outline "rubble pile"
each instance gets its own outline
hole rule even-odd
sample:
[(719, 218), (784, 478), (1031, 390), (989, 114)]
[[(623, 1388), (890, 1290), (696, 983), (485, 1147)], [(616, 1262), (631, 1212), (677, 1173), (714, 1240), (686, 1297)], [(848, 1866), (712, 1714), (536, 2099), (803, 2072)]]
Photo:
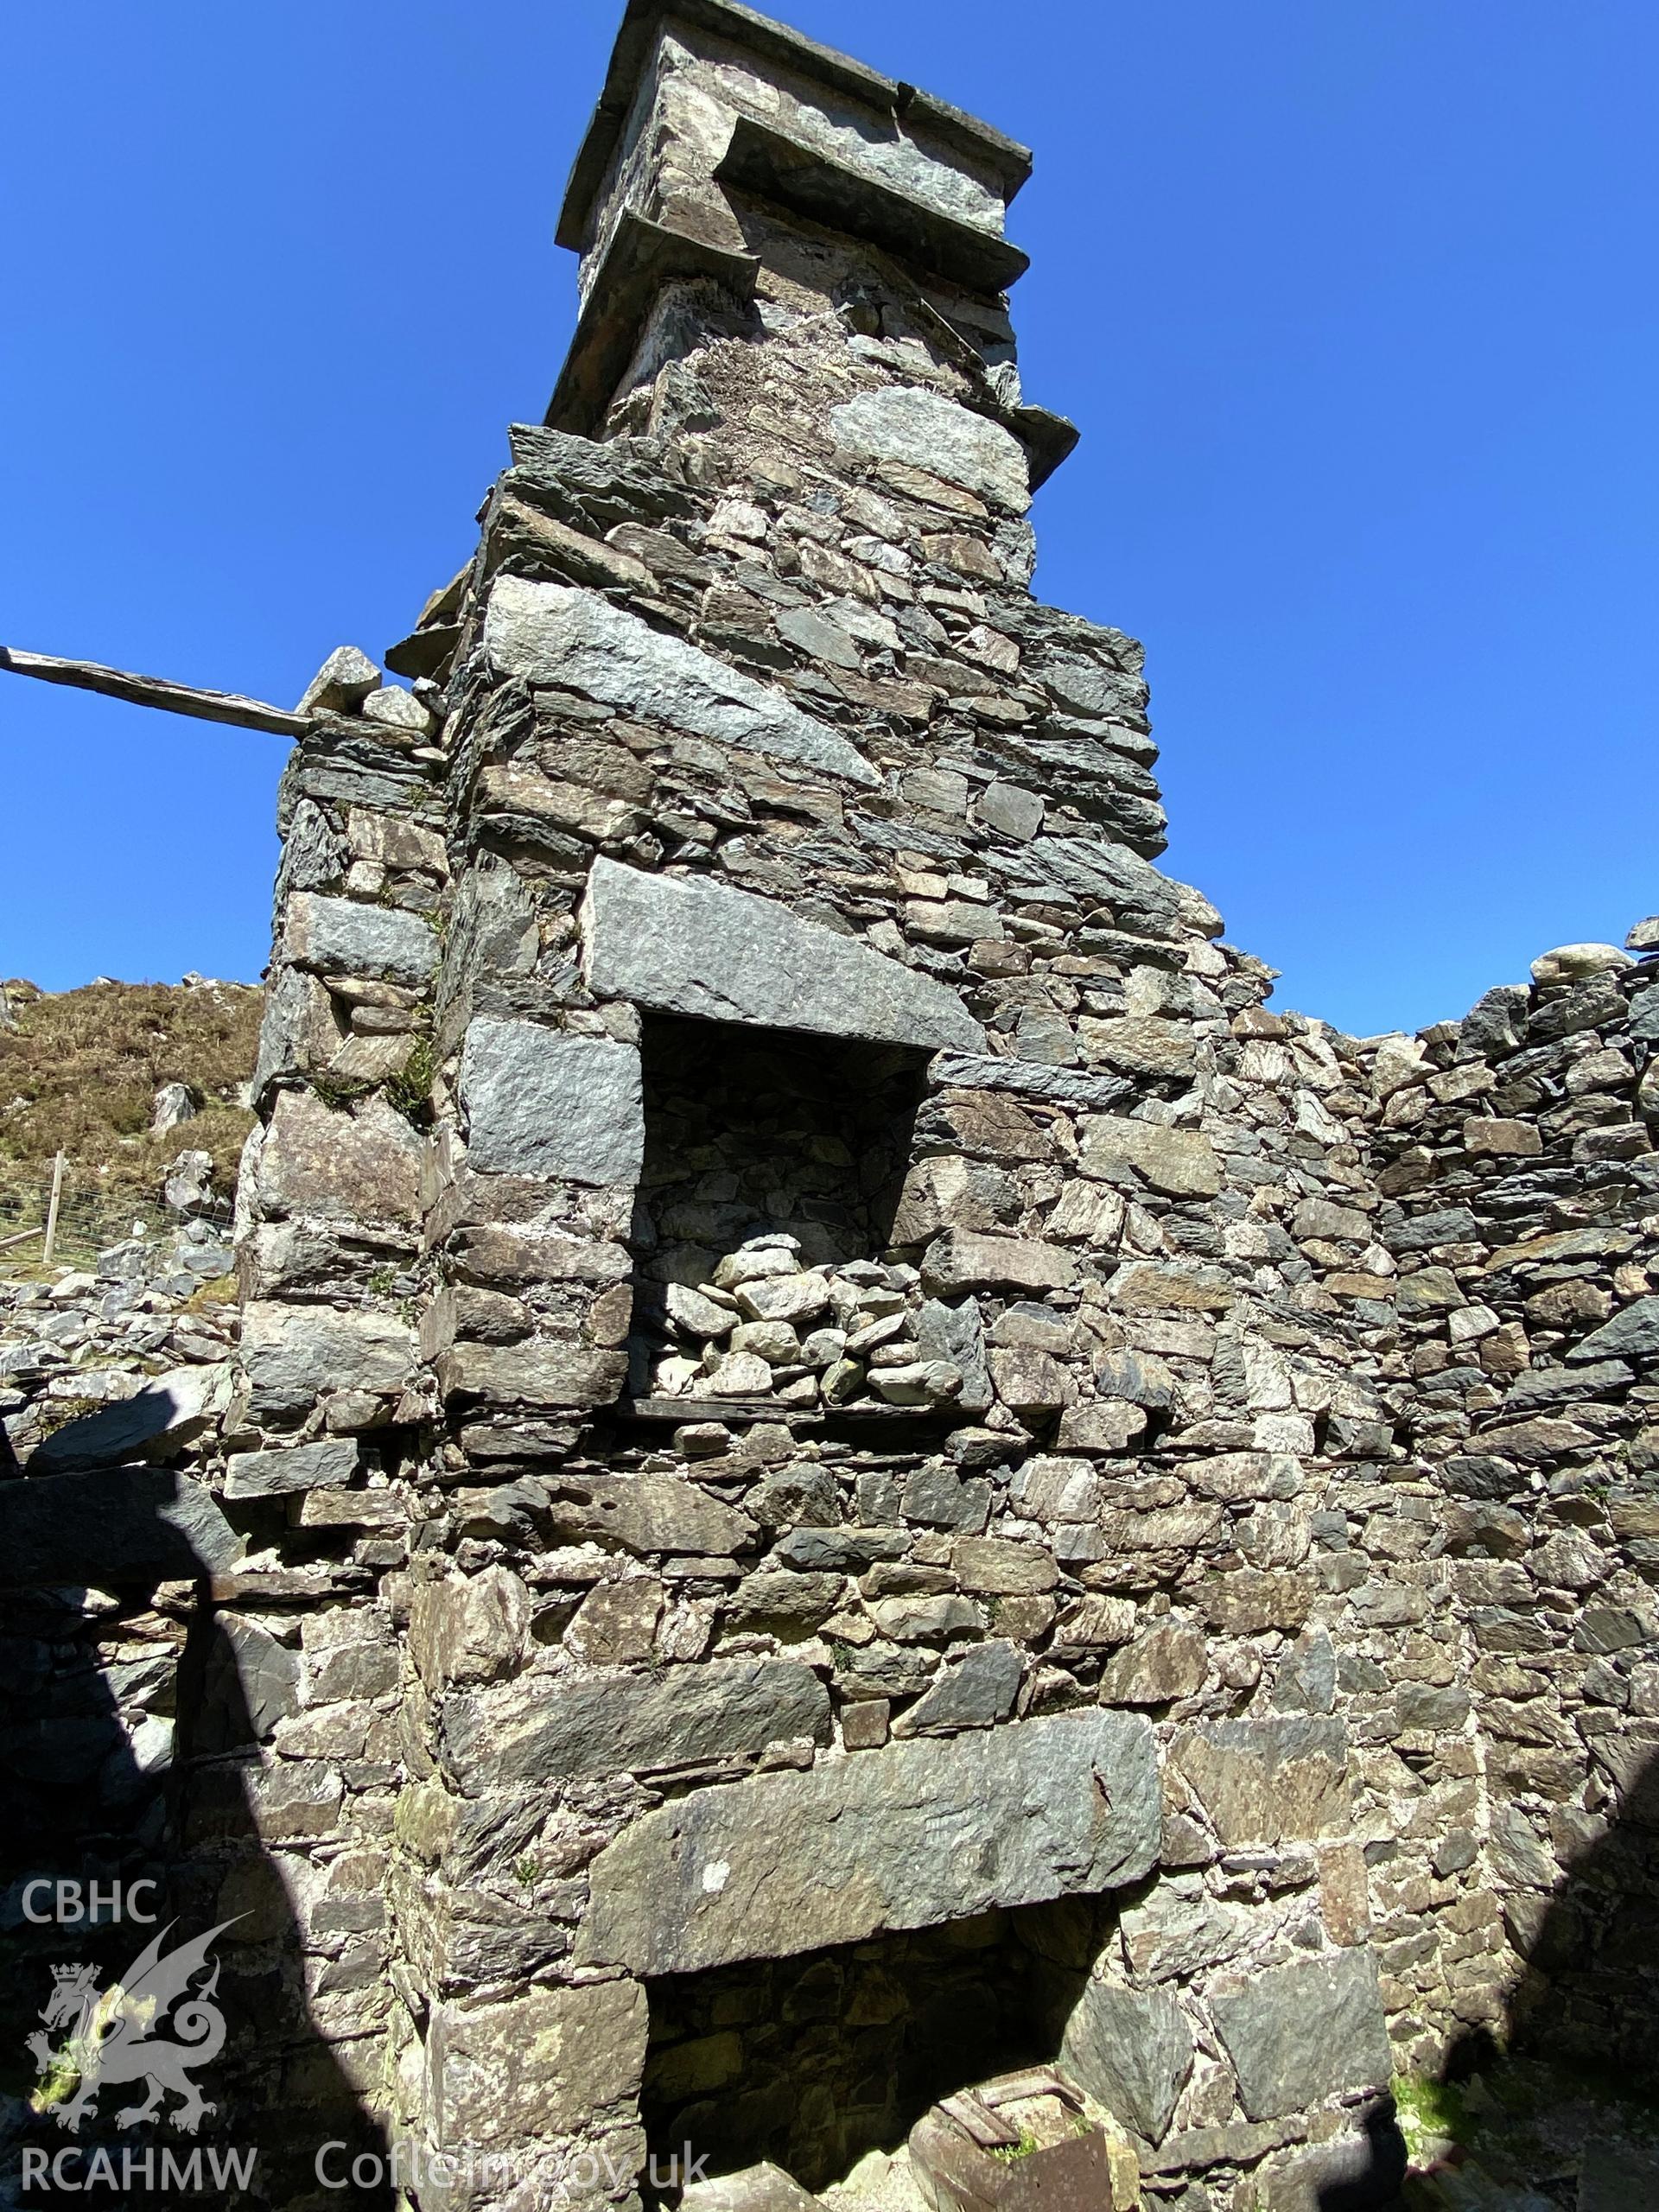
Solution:
[[(961, 1397), (966, 1379), (961, 1368), (936, 1352), (942, 1332), (920, 1297), (918, 1271), (912, 1266), (862, 1261), (809, 1268), (801, 1261), (799, 1239), (775, 1233), (750, 1239), (718, 1264), (712, 1281), (690, 1287), (669, 1284), (663, 1300), (665, 1319), (685, 1349), (660, 1356), (651, 1370), (650, 1389), (656, 1395), (747, 1399), (775, 1396), (780, 1406), (808, 1408), (872, 1402), (904, 1407), (944, 1406)], [(931, 1320), (936, 1356), (923, 1343)]]

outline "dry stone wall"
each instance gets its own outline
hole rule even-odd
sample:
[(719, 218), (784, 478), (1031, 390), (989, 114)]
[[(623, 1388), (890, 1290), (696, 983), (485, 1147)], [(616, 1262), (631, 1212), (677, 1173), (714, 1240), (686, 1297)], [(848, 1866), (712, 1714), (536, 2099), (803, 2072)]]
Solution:
[[(256, 1899), (250, 1961), (305, 1999), (312, 2040), (273, 2079), (292, 2126), (354, 2094), (386, 2139), (506, 2163), (446, 2202), (518, 2207), (550, 2190), (629, 2198), (660, 2128), (758, 2098), (744, 2142), (822, 2180), (896, 2112), (907, 2053), (940, 2054), (929, 1991), (1042, 1982), (961, 2076), (1055, 2056), (1136, 2137), (1147, 2199), (1202, 2212), (1312, 2207), (1332, 2187), (1387, 2194), (1376, 2144), (1387, 2082), (1550, 2002), (1584, 2049), (1646, 2051), (1644, 1794), (1654, 1729), (1655, 963), (1576, 947), (1423, 1038), (1356, 1040), (1264, 1005), (1273, 981), (1198, 892), (1168, 878), (1139, 647), (1031, 598), (1030, 493), (1067, 437), (1019, 391), (1000, 212), (1024, 158), (995, 133), (710, 0), (683, 22), (635, 9), (566, 214), (587, 302), (550, 426), (515, 428), (474, 557), (392, 657), (412, 693), (337, 655), (285, 779), (273, 963), (238, 1218), (239, 1369), (207, 1459), (172, 1461), (209, 1539), (205, 1590), (246, 1710), (173, 1775), (178, 1884), (217, 1922)], [(842, 2088), (821, 2129), (786, 2089), (817, 2065)], [(0, 1510), (42, 1491), (41, 1444)]]

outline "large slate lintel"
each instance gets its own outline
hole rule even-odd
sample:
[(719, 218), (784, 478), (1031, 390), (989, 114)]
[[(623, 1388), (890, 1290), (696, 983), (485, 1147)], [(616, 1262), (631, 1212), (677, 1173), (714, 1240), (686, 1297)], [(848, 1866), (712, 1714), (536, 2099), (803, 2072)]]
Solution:
[(1028, 1719), (1009, 1727), (938, 1740), (918, 1740), (689, 1794), (638, 1821), (594, 1862), (589, 1914), (578, 1943), (581, 1963), (621, 1966), (643, 1975), (689, 1973), (751, 1958), (784, 1956), (970, 1916), (989, 1910), (1100, 1893), (1139, 1879), (1156, 1863), (1161, 1831), (1156, 1758), (1150, 1725), (1135, 1715), (1098, 1712)]
[(823, 925), (801, 921), (776, 902), (724, 886), (649, 874), (600, 857), (593, 865), (582, 912), (585, 973), (590, 988), (599, 997), (626, 1000), (650, 1009), (697, 1018), (929, 1049), (938, 1046), (982, 1053), (984, 1034), (952, 989)]

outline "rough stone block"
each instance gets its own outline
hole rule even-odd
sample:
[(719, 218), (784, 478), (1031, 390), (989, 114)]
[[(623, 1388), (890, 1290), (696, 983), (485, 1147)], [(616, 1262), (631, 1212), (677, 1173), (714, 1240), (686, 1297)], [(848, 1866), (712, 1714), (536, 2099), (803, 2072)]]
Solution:
[(359, 1452), (357, 1445), (348, 1439), (328, 1439), (283, 1450), (233, 1453), (229, 1458), (223, 1496), (232, 1501), (294, 1493), (320, 1487), (346, 1487), (357, 1471)]
[(819, 2212), (820, 2200), (806, 2192), (791, 2176), (774, 2164), (764, 2162), (737, 2172), (692, 2183), (680, 2196), (680, 2212)]
[(635, 2095), (643, 2075), (649, 2017), (646, 1993), (637, 1982), (620, 1980), (573, 1987), (537, 1988), (503, 2003), (473, 2008), (445, 2004), (435, 2010), (427, 2044), (428, 2104), (440, 2146), (496, 2149), (582, 2129), (604, 2107)]
[(949, 1298), (970, 1291), (997, 1289), (1046, 1290), (1068, 1287), (1077, 1278), (1076, 1255), (1063, 1249), (1035, 1240), (988, 1236), (955, 1230), (944, 1234), (927, 1248), (922, 1269), (925, 1287), (936, 1297)]
[(446, 1398), (474, 1398), (485, 1403), (580, 1408), (606, 1404), (617, 1397), (627, 1373), (626, 1354), (563, 1341), (506, 1344), (459, 1343), (444, 1351), (435, 1362), (440, 1389)]
[(593, 864), (582, 912), (586, 973), (594, 992), (663, 1011), (715, 1020), (934, 1048), (982, 1051), (984, 1034), (952, 989), (833, 931), (801, 919), (772, 900), (721, 885), (646, 874), (601, 858)]
[(1259, 1720), (1230, 1719), (1205, 1722), (1179, 1732), (1171, 1748), (1171, 1758), (1193, 1789), (1224, 1846), (1305, 1840), (1343, 1832), (1351, 1819), (1346, 1770), (1347, 1733), (1340, 1720), (1319, 1717), (1286, 1716)]
[(1084, 1016), (1077, 1027), (1088, 1061), (1132, 1076), (1151, 1079), (1190, 1077), (1196, 1065), (1196, 1045), (1191, 1025), (1166, 1020), (1131, 1017), (1104, 1020)]
[(672, 730), (813, 766), (862, 786), (875, 786), (880, 779), (845, 737), (795, 708), (783, 695), (592, 591), (503, 575), (493, 585), (486, 614), (484, 644), (492, 663), (505, 674), (575, 690), (604, 704), (663, 723)]
[(559, 1477), (559, 1494), (548, 1507), (551, 1531), (557, 1541), (573, 1542), (596, 1540), (638, 1553), (658, 1552), (720, 1556), (747, 1548), (758, 1535), (756, 1524), (747, 1514), (712, 1497), (691, 1481), (677, 1475), (585, 1474)]
[(1391, 2073), (1391, 2050), (1383, 2017), (1376, 1960), (1367, 1948), (1351, 1948), (1253, 1974), (1249, 1980), (1211, 1993), (1211, 2010), (1239, 2081), (1241, 2102), (1251, 2120), (1271, 2120), (1306, 2109), (1330, 2094), (1386, 2086)]
[(410, 1328), (394, 1317), (371, 1313), (260, 1303), (245, 1308), (241, 1354), (250, 1390), (250, 1410), (254, 1421), (278, 1422), (308, 1414), (322, 1396), (344, 1390), (382, 1395), (404, 1388), (411, 1370), (414, 1344)]
[(969, 1648), (895, 1724), (893, 1733), (900, 1739), (931, 1734), (950, 1734), (963, 1729), (988, 1728), (1009, 1717), (1020, 1689), (1023, 1671), (1019, 1650), (1006, 1640), (995, 1640)]
[(1204, 1685), (1208, 1669), (1207, 1640), (1200, 1630), (1164, 1623), (1115, 1654), (1102, 1676), (1099, 1694), (1103, 1705), (1159, 1706), (1196, 1694)]
[(310, 1090), (280, 1093), (260, 1152), (257, 1182), (259, 1207), (268, 1219), (302, 1215), (332, 1220), (412, 1224), (419, 1217), (423, 1141), (383, 1097), (366, 1099), (348, 1112), (333, 1110)]
[(526, 1586), (507, 1568), (494, 1565), (469, 1578), (458, 1576), (417, 1585), (413, 1594), (409, 1636), (410, 1651), (423, 1680), (434, 1686), (488, 1681), (506, 1672), (522, 1655), (531, 1620), (531, 1603)]
[(1567, 1358), (1577, 1363), (1619, 1358), (1649, 1362), (1659, 1357), (1659, 1297), (1638, 1298), (1567, 1351)]
[(1116, 1167), (1126, 1166), (1153, 1189), (1170, 1196), (1196, 1198), (1214, 1197), (1221, 1189), (1224, 1178), (1220, 1161), (1208, 1138), (1199, 1133), (1110, 1116), (1101, 1116), (1086, 1122), (1080, 1164), (1084, 1173), (1108, 1175)]
[(1012, 513), (1023, 513), (1029, 504), (1029, 469), (1025, 450), (1009, 431), (939, 394), (912, 387), (892, 386), (860, 395), (831, 411), (831, 427), (839, 447), (855, 458), (902, 464), (941, 478)]
[(1192, 2065), (1195, 2046), (1186, 2018), (1175, 1998), (1165, 1990), (1136, 1991), (1097, 1979), (1089, 1983), (1065, 2025), (1059, 2062), (1081, 2088), (1150, 2142), (1157, 2143), (1166, 2132)]
[(694, 1791), (639, 1821), (594, 1862), (590, 1912), (578, 1942), (578, 1958), (649, 1974), (690, 1972), (747, 1958), (783, 1956), (863, 1939), (880, 1931), (937, 1925), (989, 1910), (1094, 1892), (1135, 1880), (1156, 1861), (1160, 1828), (1156, 1762), (1151, 1729), (1137, 1717), (1095, 1713), (1032, 1719), (988, 1734), (899, 1744), (804, 1771), (762, 1776), (725, 1788)]
[(461, 1088), (468, 1118), (469, 1164), (485, 1173), (543, 1177), (601, 1186), (637, 1180), (645, 1149), (641, 1065), (636, 1047), (613, 1040), (556, 1031), (531, 1021), (480, 1017), (468, 1026), (462, 1053)]
[(1058, 1569), (1052, 1554), (1040, 1545), (991, 1536), (970, 1536), (960, 1539), (952, 1546), (951, 1566), (963, 1589), (974, 1593), (998, 1595), (1032, 1594), (1052, 1590), (1058, 1578)]
[(773, 1740), (802, 1737), (823, 1744), (830, 1734), (829, 1698), (817, 1677), (804, 1667), (777, 1661), (715, 1661), (664, 1669), (656, 1675), (619, 1675), (577, 1679), (531, 1675), (495, 1688), (451, 1698), (444, 1708), (442, 1731), (445, 1762), (458, 1787), (467, 1794), (524, 1783), (542, 1784), (580, 1776), (645, 1771), (698, 1759), (754, 1755)]
[(412, 988), (423, 988), (435, 974), (439, 942), (432, 928), (417, 915), (401, 909), (357, 899), (299, 892), (290, 898), (285, 909), (279, 957), (324, 976), (369, 977)]

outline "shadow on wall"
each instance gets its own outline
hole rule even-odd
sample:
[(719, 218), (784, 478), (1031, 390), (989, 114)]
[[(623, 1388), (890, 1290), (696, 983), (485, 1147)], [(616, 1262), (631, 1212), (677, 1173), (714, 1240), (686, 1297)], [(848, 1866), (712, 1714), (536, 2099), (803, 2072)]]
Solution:
[[(1659, 2089), (1659, 1752), (1650, 1741), (1637, 1746), (1622, 1773), (1619, 1813), (1603, 1834), (1579, 1854), (1554, 1895), (1515, 1891), (1505, 1903), (1505, 1923), (1526, 1968), (1501, 2029), (1471, 2028), (1453, 2043), (1439, 2073), (1441, 2087), (1462, 2086), (1476, 2075), (1501, 2075), (1506, 2055), (1567, 2063), (1620, 2101), (1649, 2101)], [(1363, 2207), (1392, 2204), (1404, 2166), (1404, 2146), (1389, 2112), (1372, 2119), (1370, 2171), (1328, 2182), (1317, 2199), (1319, 2212), (1360, 2212)], [(1501, 2139), (1505, 2124), (1500, 2116), (1487, 2132)], [(1476, 2147), (1483, 2161), (1495, 2146), (1484, 2139)], [(1538, 2118), (1527, 2105), (1523, 2132)]]
[[(148, 1467), (18, 1476), (0, 1481), (1, 1677), (9, 1808), (0, 1860), (7, 1965), (0, 2005), (0, 2055), (6, 2110), (0, 2172), (14, 2189), (45, 2158), (86, 2206), (226, 2202), (251, 2208), (391, 2208), (389, 2187), (321, 2188), (315, 2163), (323, 2143), (344, 2143), (332, 2172), (366, 2152), (384, 2163), (387, 2146), (338, 2052), (316, 2029), (307, 1998), (307, 1969), (326, 1986), (330, 1961), (306, 1955), (289, 1897), (251, 1808), (261, 1772), (258, 1745), (296, 1701), (300, 1660), (276, 1635), (215, 1611), (207, 1560), (190, 1537), (200, 1492), (174, 1471)], [(78, 2067), (70, 2038), (92, 2021), (101, 2023), (101, 2063)], [(112, 1992), (159, 2000), (147, 2027)], [(173, 2183), (199, 2151), (200, 2190)], [(378, 1889), (359, 1907), (381, 1910)]]
[[(1659, 2089), (1659, 1746), (1628, 1739), (1618, 1817), (1570, 1864), (1565, 1880), (1535, 1915), (1526, 1913), (1527, 1894), (1505, 1904), (1506, 1924), (1528, 1969), (1511, 2006), (1502, 2044), (1518, 2053), (1573, 2060), (1586, 2067), (1612, 2070), (1622, 2089), (1650, 2095)], [(1448, 2056), (1442, 2079), (1459, 2082), (1490, 2067), (1500, 2056), (1500, 2043), (1483, 2029), (1463, 2037)]]

